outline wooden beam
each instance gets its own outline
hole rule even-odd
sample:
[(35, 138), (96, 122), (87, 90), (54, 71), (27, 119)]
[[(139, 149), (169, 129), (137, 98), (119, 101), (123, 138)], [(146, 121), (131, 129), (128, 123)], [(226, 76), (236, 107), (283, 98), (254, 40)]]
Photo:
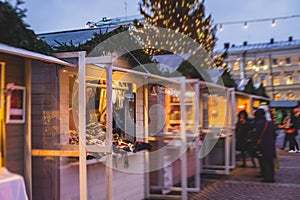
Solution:
[(112, 56), (101, 56), (99, 57), (86, 57), (86, 63), (89, 64), (111, 64), (113, 60)]
[(64, 52), (62, 53), (56, 53), (52, 54), (54, 57), (59, 58), (77, 58), (79, 57), (79, 53), (81, 52)]
[(24, 177), (26, 185), (26, 188), (29, 199), (32, 199), (32, 159), (31, 150), (32, 146), (31, 141), (32, 141), (31, 126), (31, 78), (31, 69), (32, 63), (30, 59), (25, 59), (25, 74), (26, 100), (26, 104), (25, 108), (26, 112), (24, 132), (25, 133), (24, 140)]
[(107, 146), (91, 145), (86, 145), (86, 151), (89, 152), (95, 152), (102, 153), (100, 152), (105, 153), (112, 153), (112, 146)]
[(79, 151), (74, 151), (62, 150), (64, 151), (60, 150), (54, 150), (38, 149), (32, 149), (31, 153), (33, 157), (34, 156), (52, 156), (65, 157), (63, 156), (70, 157), (79, 157)]

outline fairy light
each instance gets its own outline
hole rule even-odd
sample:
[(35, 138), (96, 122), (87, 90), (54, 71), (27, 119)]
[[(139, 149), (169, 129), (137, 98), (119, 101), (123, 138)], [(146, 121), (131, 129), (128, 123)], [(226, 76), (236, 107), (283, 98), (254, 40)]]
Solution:
[[(243, 24), (245, 29), (248, 28), (249, 23), (255, 23), (266, 22), (270, 22), (272, 27), (274, 27), (276, 26), (276, 22), (280, 20), (286, 20), (296, 18), (300, 18), (300, 14), (295, 14), (297, 15), (283, 16), (282, 17), (266, 18), (252, 19), (241, 21), (230, 21), (218, 22), (214, 24), (217, 25), (222, 25), (223, 28), (225, 26), (223, 25), (228, 25)], [(220, 31), (220, 28), (219, 29)]]
[(272, 22), (272, 27), (275, 27), (276, 25), (275, 19), (273, 19)]
[(244, 22), (244, 29), (247, 29), (248, 27), (248, 23), (246, 22)]

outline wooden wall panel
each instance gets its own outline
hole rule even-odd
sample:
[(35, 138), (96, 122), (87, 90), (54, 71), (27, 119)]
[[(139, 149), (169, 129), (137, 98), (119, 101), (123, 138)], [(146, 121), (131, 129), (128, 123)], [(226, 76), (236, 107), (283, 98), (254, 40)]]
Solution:
[[(59, 67), (55, 65), (34, 61), (32, 64), (32, 148), (47, 149), (51, 149), (52, 146), (58, 144), (59, 140), (60, 121), (59, 110), (59, 95), (58, 91), (59, 80), (58, 73)], [(59, 199), (60, 190), (59, 189), (60, 180), (59, 173), (59, 157), (33, 157), (32, 169), (33, 179), (33, 199)]]
[[(6, 165), (7, 169), (12, 172), (17, 173), (24, 176), (24, 124), (6, 124), (6, 150), (5, 148)], [(25, 79), (24, 74), (25, 68), (24, 59), (19, 57), (0, 53), (1, 62), (2, 61), (6, 62), (5, 75), (5, 85), (8, 83), (13, 83), (16, 85), (25, 86)]]

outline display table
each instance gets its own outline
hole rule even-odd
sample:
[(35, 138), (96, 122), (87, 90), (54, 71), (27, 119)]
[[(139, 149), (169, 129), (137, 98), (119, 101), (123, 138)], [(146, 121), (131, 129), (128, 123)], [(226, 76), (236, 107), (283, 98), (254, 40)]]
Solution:
[(23, 177), (17, 174), (14, 174), (7, 171), (6, 168), (0, 168), (0, 199), (3, 200), (27, 200), (28, 198), (26, 192), (24, 181)]

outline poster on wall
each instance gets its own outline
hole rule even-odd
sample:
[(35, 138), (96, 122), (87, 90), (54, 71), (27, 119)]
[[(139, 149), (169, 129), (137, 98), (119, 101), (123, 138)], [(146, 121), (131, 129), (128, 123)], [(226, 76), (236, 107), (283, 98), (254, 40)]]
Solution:
[(25, 87), (21, 86), (13, 86), (9, 88), (9, 94), (7, 95), (6, 102), (6, 123), (19, 124), (24, 123), (25, 121)]

